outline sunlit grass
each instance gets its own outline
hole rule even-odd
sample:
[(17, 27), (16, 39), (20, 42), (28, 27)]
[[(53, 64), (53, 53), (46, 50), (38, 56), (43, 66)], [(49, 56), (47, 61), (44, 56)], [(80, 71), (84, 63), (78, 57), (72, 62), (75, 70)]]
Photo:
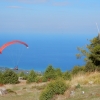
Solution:
[[(73, 76), (71, 80), (66, 81), (66, 85), (70, 85), (69, 89), (67, 89), (65, 93), (63, 94), (65, 95), (56, 95), (54, 96), (55, 100), (99, 100), (100, 96), (99, 92), (98, 92), (100, 89), (100, 73), (98, 72), (94, 72), (92, 73), (84, 73), (86, 74), (80, 73), (78, 74)], [(42, 91), (46, 86), (49, 83), (43, 82), (45, 83), (32, 83), (30, 84), (22, 83), (14, 85), (10, 84), (5, 85), (6, 90), (7, 89), (12, 89), (10, 90), (14, 92), (9, 92), (9, 93), (3, 96), (0, 96), (0, 100), (39, 100), (39, 97)], [(71, 98), (70, 93), (71, 91), (75, 91), (75, 95), (72, 97)], [(86, 93), (82, 94), (82, 92), (83, 91)], [(76, 87), (79, 85), (79, 86), (77, 89)]]
[(100, 73), (99, 72), (95, 72), (93, 73), (89, 73), (81, 74), (81, 73), (74, 76), (73, 76), (71, 81), (68, 82), (72, 85), (70, 86), (74, 86), (78, 84), (85, 85), (95, 85), (100, 84)]

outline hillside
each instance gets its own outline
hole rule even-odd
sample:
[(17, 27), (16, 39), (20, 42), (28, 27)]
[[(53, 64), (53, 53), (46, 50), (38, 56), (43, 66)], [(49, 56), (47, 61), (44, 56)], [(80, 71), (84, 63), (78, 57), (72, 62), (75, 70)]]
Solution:
[[(75, 75), (71, 81), (66, 81), (66, 85), (69, 84), (70, 84), (70, 86), (65, 92), (63, 95), (55, 95), (52, 100), (99, 100), (100, 96), (100, 92), (99, 94), (100, 88), (100, 73), (98, 72), (93, 72), (95, 73), (78, 74), (76, 77)], [(0, 96), (0, 100), (39, 100), (39, 97), (44, 88), (49, 84), (47, 83), (51, 83), (49, 82), (44, 82), (38, 83), (34, 82), (30, 84), (27, 84), (25, 80), (21, 80), (19, 84), (14, 84), (16, 85), (10, 84), (4, 85), (1, 87), (0, 88), (6, 88), (8, 91), (9, 89), (8, 93), (2, 96)]]

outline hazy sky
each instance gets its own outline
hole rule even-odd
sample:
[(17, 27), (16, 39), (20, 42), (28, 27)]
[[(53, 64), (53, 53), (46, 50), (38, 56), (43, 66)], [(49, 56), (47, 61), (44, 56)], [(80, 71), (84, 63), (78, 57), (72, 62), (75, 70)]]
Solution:
[(74, 33), (80, 32), (84, 33), (85, 32), (95, 32), (97, 31), (95, 23), (97, 22), (99, 27), (100, 27), (100, 0), (0, 0), (0, 33), (63, 33), (76, 32)]
[[(28, 52), (27, 53), (24, 58), (25, 58), (22, 62), (22, 64), (24, 62), (26, 66), (29, 66), (33, 68), (33, 66), (38, 67), (36, 66), (41, 66), (45, 67), (49, 64), (53, 64), (55, 66), (59, 66), (63, 67), (63, 65), (65, 69), (69, 69), (65, 67), (72, 67), (73, 65), (77, 65), (82, 62), (77, 63), (79, 62), (75, 61), (77, 60), (75, 56), (77, 51), (76, 50), (77, 46), (82, 46), (83, 44), (86, 45), (88, 41), (86, 40), (98, 35), (97, 34), (96, 21), (98, 24), (99, 29), (100, 27), (100, 0), (0, 0), (0, 46), (8, 41), (15, 40), (13, 39), (18, 39), (26, 42), (29, 46)], [(7, 60), (8, 62), (10, 67), (11, 65), (8, 56), (5, 55), (7, 54), (3, 52), (3, 54), (0, 59), (1, 63), (0, 64), (3, 66), (7, 66), (5, 65), (6, 63), (8, 67)], [(37, 34), (37, 33), (42, 33), (38, 35)], [(7, 49), (5, 49), (6, 53)], [(44, 35), (42, 34), (45, 33)], [(56, 34), (58, 35), (53, 35)], [(86, 34), (88, 35), (83, 35)], [(24, 66), (23, 64), (21, 65)]]

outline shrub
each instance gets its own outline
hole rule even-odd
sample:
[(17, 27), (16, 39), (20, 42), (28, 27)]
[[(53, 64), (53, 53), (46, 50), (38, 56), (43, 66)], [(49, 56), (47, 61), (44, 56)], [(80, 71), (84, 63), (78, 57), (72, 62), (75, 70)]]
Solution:
[(53, 89), (55, 94), (64, 94), (65, 90), (69, 87), (67, 86), (66, 85), (66, 84), (64, 80), (63, 79), (59, 79), (57, 80), (53, 83), (51, 83), (55, 86), (54, 87)]
[(63, 76), (64, 80), (71, 80), (71, 73), (67, 71), (63, 73)]
[(18, 74), (19, 77), (23, 77), (24, 80), (28, 79), (27, 78), (27, 76), (23, 71)]
[(18, 77), (16, 73), (11, 70), (6, 70), (3, 75), (3, 82), (4, 84), (11, 83), (9, 84), (14, 84), (18, 83)]
[(43, 82), (43, 77), (41, 76), (39, 76), (35, 78), (35, 82), (40, 83), (38, 82)]
[(3, 82), (3, 75), (1, 71), (0, 73), (0, 83), (2, 86)]
[(29, 74), (27, 79), (27, 83), (35, 82), (35, 78), (37, 77), (36, 72), (35, 74), (34, 70), (31, 70)]
[(55, 68), (55, 73), (56, 77), (62, 77), (63, 74), (59, 68), (57, 68), (56, 70)]
[(49, 83), (41, 94), (39, 99), (42, 100), (49, 100), (56, 94), (64, 94), (65, 90), (70, 87), (68, 86), (70, 85), (66, 86), (66, 84), (64, 80), (60, 78), (61, 79), (58, 79), (54, 81), (52, 81)]
[(16, 92), (10, 89), (6, 89), (7, 93), (13, 93), (18, 94)]
[(51, 100), (49, 99), (53, 98), (54, 92), (52, 90), (48, 89), (47, 89), (45, 90), (44, 90), (40, 96), (40, 99), (38, 100)]
[(72, 70), (72, 74), (75, 75), (81, 72), (85, 72), (85, 67), (83, 66), (74, 66), (74, 68)]
[(96, 66), (91, 62), (87, 62), (86, 66), (85, 67), (85, 71), (88, 72), (94, 72), (96, 70)]
[(80, 84), (78, 84), (74, 87), (77, 89), (81, 87)]
[(43, 76), (46, 82), (47, 81), (53, 79), (57, 78), (56, 77), (55, 70), (51, 65), (47, 67), (46, 71), (45, 71)]
[(48, 80), (44, 75), (42, 79), (43, 82), (47, 82)]

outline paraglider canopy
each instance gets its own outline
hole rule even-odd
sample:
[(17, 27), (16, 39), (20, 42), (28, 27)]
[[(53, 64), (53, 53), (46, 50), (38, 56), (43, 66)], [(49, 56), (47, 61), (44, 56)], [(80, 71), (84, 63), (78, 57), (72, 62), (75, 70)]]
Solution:
[(0, 51), (0, 54), (2, 54), (2, 51)]
[(11, 41), (6, 43), (2, 46), (0, 48), (0, 54), (2, 54), (2, 51), (7, 47), (13, 44), (20, 43), (18, 44), (22, 44), (25, 45), (28, 49), (28, 45), (24, 42), (17, 40), (13, 40), (15, 41)]

